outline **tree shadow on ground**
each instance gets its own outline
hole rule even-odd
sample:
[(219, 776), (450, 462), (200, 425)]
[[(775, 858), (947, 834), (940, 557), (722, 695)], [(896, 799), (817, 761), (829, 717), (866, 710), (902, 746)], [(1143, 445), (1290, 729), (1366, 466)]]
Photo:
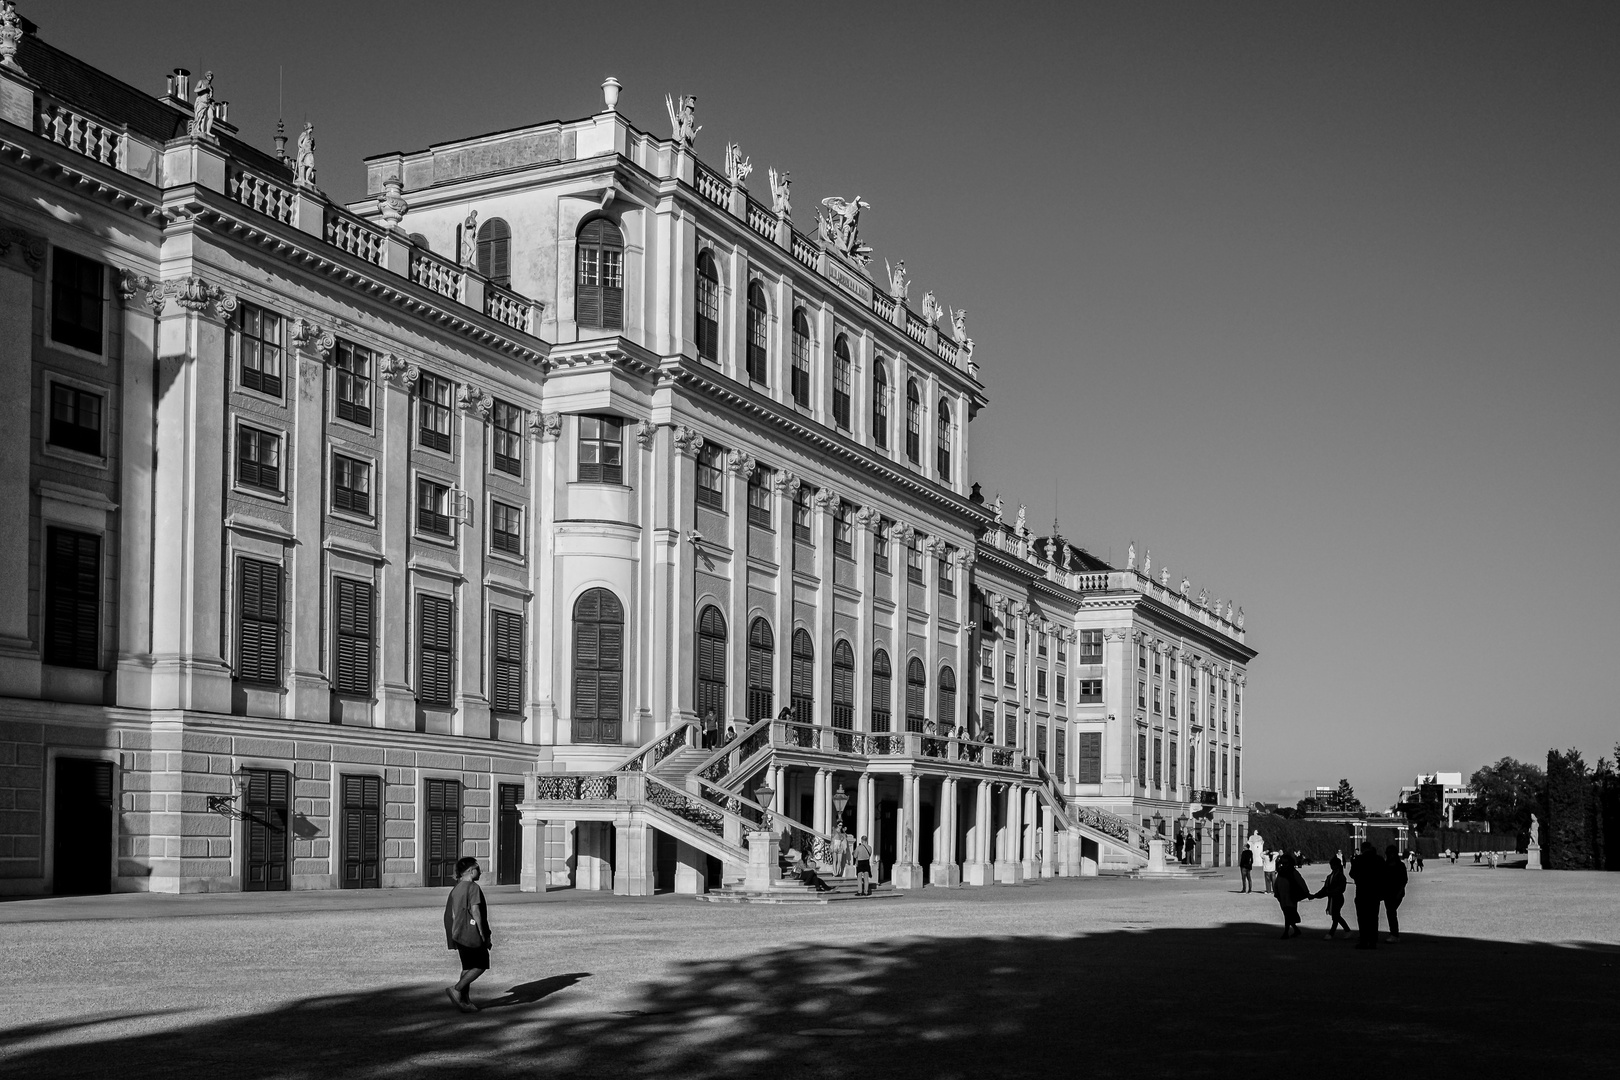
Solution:
[(789, 946), (743, 957), (676, 964), (629, 992), (627, 1009), (586, 1015), (558, 1006), (581, 973), (544, 978), (512, 988), (496, 1008), (465, 1016), (450, 1008), (439, 985), (312, 998), (267, 1011), (57, 1048), (17, 1048), (1, 1057), (7, 1077), (116, 1075), (118, 1080), (175, 1075), (281, 1077), (470, 1075), (485, 1078), (606, 1075), (738, 1080), (863, 1076), (893, 1078), (1231, 1076), (1320, 1067), (1363, 1074), (1612, 1076), (1620, 1019), (1614, 1007), (1620, 949), (1609, 945), (1560, 946), (1409, 936), (1370, 953), (1318, 936), (1278, 941), (1276, 926), (1242, 923), (1207, 929), (1133, 928), (1074, 936), (905, 939), (883, 944)]

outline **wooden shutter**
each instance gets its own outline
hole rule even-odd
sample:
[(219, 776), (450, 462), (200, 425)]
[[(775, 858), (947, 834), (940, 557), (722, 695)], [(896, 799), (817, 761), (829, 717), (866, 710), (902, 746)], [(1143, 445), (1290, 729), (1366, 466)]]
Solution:
[(494, 661), (492, 707), (499, 711), (519, 713), (522, 709), (523, 638), (523, 620), (520, 614), (496, 610), (493, 614), (493, 645)]
[(458, 781), (450, 780), (427, 779), (426, 784), (427, 874), (429, 886), (450, 886), (456, 881), (455, 864), (460, 856), (460, 826), (461, 786)]
[(700, 615), (697, 645), (697, 700), (695, 704), (698, 716), (703, 719), (712, 708), (717, 718), (723, 719), (725, 714), (726, 660), (726, 632), (724, 620), (717, 607), (707, 604)]
[(813, 723), (814, 675), (814, 649), (809, 633), (802, 628), (795, 631), (792, 640), (790, 689), (794, 718), (799, 723)]
[(522, 844), (521, 817), (518, 807), (523, 791), (522, 786), (514, 784), (500, 784), (497, 789), (498, 811), (496, 867), (496, 883), (502, 885), (519, 884), (521, 877)]
[(841, 641), (834, 647), (832, 674), (832, 722), (834, 727), (849, 729), (853, 727), (854, 668), (853, 652), (846, 641)]
[(878, 649), (874, 655), (873, 665), (872, 716), (872, 732), (886, 732), (891, 730), (892, 708), (892, 670), (888, 655), (884, 650)]
[(372, 689), (372, 653), (371, 642), (373, 589), (370, 583), (336, 578), (334, 597), (336, 642), (335, 649), (335, 690), (340, 693), (369, 694)]
[(1102, 759), (1101, 752), (1102, 734), (1098, 732), (1082, 732), (1078, 734), (1077, 749), (1077, 759), (1078, 783), (1095, 784), (1101, 783), (1102, 771)]
[(906, 726), (908, 731), (923, 731), (925, 719), (925, 709), (924, 704), (926, 684), (926, 675), (921, 661), (914, 657), (908, 662), (907, 683)]
[(752, 721), (767, 718), (772, 714), (774, 693), (774, 675), (773, 670), (774, 638), (769, 625), (763, 618), (757, 618), (750, 624), (748, 652), (748, 720)]
[(100, 536), (60, 528), (48, 528), (47, 533), (44, 659), (46, 663), (82, 667), (99, 667), (99, 632)]
[(343, 776), (342, 845), (343, 867), (341, 883), (344, 888), (380, 888), (381, 778), (374, 776)]
[(279, 564), (250, 559), (240, 559), (238, 565), (238, 640), (237, 677), (245, 682), (280, 685), (281, 569)]
[(510, 228), (502, 218), (491, 218), (479, 228), (477, 236), (477, 259), (479, 272), (498, 285), (508, 286), (510, 281)]
[(441, 597), (422, 595), (420, 599), (419, 634), (419, 665), (418, 696), (423, 703), (444, 706), (453, 704), (453, 603)]
[(245, 891), (280, 891), (290, 888), (289, 861), (289, 813), (290, 775), (283, 770), (243, 769), (248, 782), (245, 811), (244, 830), (246, 845), (243, 887)]

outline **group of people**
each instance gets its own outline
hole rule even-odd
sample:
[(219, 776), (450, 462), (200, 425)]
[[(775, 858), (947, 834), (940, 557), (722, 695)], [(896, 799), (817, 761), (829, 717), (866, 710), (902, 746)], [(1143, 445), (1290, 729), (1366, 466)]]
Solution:
[[(867, 896), (873, 892), (873, 851), (865, 835), (857, 840), (839, 824), (831, 846), (830, 857), (834, 877), (842, 878), (846, 867), (853, 865), (857, 879), (857, 896)], [(819, 874), (820, 867), (816, 861), (801, 850), (796, 834), (789, 832), (784, 838), (784, 849), (782, 853), (782, 870), (784, 877), (792, 877), (820, 892), (828, 892), (833, 890)]]
[(1405, 896), (1408, 878), (1407, 866), (1395, 845), (1389, 845), (1381, 858), (1372, 842), (1362, 842), (1360, 853), (1353, 859), (1347, 875), (1341, 856), (1336, 854), (1329, 862), (1329, 871), (1320, 890), (1312, 891), (1299, 871), (1299, 863), (1294, 855), (1266, 851), (1263, 866), (1275, 865), (1275, 870), (1265, 870), (1267, 891), (1273, 893), (1282, 910), (1284, 920), (1283, 939), (1301, 936), (1299, 903), (1309, 900), (1326, 898), (1331, 927), (1323, 937), (1334, 940), (1341, 926), (1349, 936), (1352, 929), (1341, 913), (1350, 880), (1356, 884), (1354, 900), (1359, 932), (1357, 949), (1373, 949), (1378, 946), (1380, 910), (1386, 913), (1390, 931), (1386, 942), (1399, 941), (1398, 910)]
[(701, 731), (702, 749), (713, 749), (728, 744), (736, 738), (735, 725), (726, 725), (723, 737), (721, 731), (722, 725), (715, 711), (710, 708), (703, 718)]

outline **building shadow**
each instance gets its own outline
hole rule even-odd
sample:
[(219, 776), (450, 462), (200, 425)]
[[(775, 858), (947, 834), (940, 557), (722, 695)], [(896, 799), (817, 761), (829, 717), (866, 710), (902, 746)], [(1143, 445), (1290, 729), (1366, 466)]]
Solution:
[(1264, 1075), (1278, 1069), (1365, 1074), (1612, 1076), (1620, 1015), (1614, 1007), (1620, 948), (1602, 943), (1561, 946), (1410, 936), (1370, 953), (1319, 936), (1278, 941), (1278, 924), (1241, 923), (1203, 929), (1140, 927), (1068, 937), (1054, 936), (907, 939), (876, 944), (786, 946), (742, 957), (672, 964), (602, 1012), (560, 1007), (586, 972), (549, 976), (514, 986), (475, 1016), (450, 1009), (439, 984), (318, 997), (255, 1013), (55, 1047), (0, 1050), (0, 1069), (8, 1077), (113, 1075), (119, 1080), (186, 1075), (256, 1078), (349, 1076), (616, 1076), (698, 1078), (1010, 1078)]

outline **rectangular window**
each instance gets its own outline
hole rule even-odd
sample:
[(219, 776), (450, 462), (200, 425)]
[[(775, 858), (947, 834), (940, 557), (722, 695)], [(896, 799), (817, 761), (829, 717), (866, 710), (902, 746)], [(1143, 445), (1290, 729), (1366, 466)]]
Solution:
[(1003, 677), (1004, 685), (1008, 687), (1016, 687), (1016, 677), (1017, 663), (1015, 655), (1009, 651), (1004, 657), (1004, 668)]
[(1100, 784), (1102, 776), (1102, 732), (1080, 732), (1077, 737), (1077, 782), (1084, 784)]
[(103, 350), (104, 287), (105, 273), (103, 264), (57, 247), (54, 251), (52, 279), (52, 304), (51, 337), (54, 342), (89, 353), (101, 355)]
[(1160, 687), (1155, 685), (1152, 692), (1153, 710), (1154, 714), (1162, 714), (1162, 692)]
[(1169, 716), (1173, 719), (1178, 716), (1178, 692), (1175, 688), (1171, 688), (1169, 695)]
[(1178, 745), (1173, 739), (1169, 744), (1168, 755), (1168, 786), (1172, 792), (1178, 790)]
[(518, 713), (522, 711), (523, 633), (523, 620), (521, 615), (505, 611), (494, 611), (492, 615), (493, 663), (491, 707), (498, 712)]
[(812, 506), (813, 490), (807, 486), (801, 486), (794, 496), (793, 517), (793, 531), (795, 543), (813, 544), (812, 523)]
[(1037, 669), (1037, 697), (1043, 699), (1047, 698), (1047, 673), (1045, 669)]
[(491, 526), (491, 549), (518, 557), (523, 557), (522, 526), (522, 512), (520, 508), (496, 501), (492, 503), (490, 518)]
[(495, 469), (516, 476), (522, 476), (522, 456), (524, 411), (516, 406), (496, 400), (491, 411), (492, 445), (492, 464)]
[(445, 485), (426, 479), (418, 479), (417, 527), (420, 532), (447, 537), (452, 535), (451, 522), (450, 489)]
[(981, 675), (983, 679), (994, 680), (993, 650), (989, 646), (982, 648), (981, 657)]
[(368, 428), (372, 425), (372, 373), (376, 355), (365, 347), (340, 339), (335, 346), (335, 382), (336, 414), (338, 418)]
[(1037, 656), (1044, 657), (1048, 655), (1048, 647), (1047, 636), (1043, 633), (1036, 633), (1037, 651)]
[(886, 519), (880, 519), (874, 535), (874, 545), (873, 566), (874, 572), (886, 575), (891, 574), (890, 552), (892, 523)]
[(695, 474), (696, 488), (696, 504), (721, 512), (725, 511), (723, 484), (723, 465), (726, 451), (716, 445), (705, 442), (697, 453)]
[(579, 421), (579, 481), (615, 484), (623, 484), (622, 445), (622, 421), (615, 417), (601, 416), (580, 416)]
[(847, 431), (851, 425), (851, 365), (846, 358), (841, 361), (835, 360), (833, 367), (833, 390), (832, 409), (835, 423), (838, 427)]
[(1147, 744), (1148, 740), (1145, 732), (1138, 734), (1137, 745), (1137, 772), (1136, 781), (1138, 786), (1145, 788), (1147, 784), (1147, 767), (1148, 755)]
[(227, 342), (230, 360), (238, 367), (240, 386), (278, 398), (282, 397), (283, 331), (281, 316), (246, 301), (239, 301), (236, 312), (232, 317)]
[(1228, 777), (1228, 764), (1229, 758), (1224, 752), (1221, 757), (1221, 795), (1224, 797), (1229, 794)]
[(43, 662), (47, 664), (95, 669), (100, 663), (99, 640), (100, 546), (100, 536), (50, 526), (46, 531)]
[(1060, 783), (1067, 779), (1066, 769), (1067, 731), (1065, 725), (1059, 724), (1055, 730), (1056, 734), (1054, 746), (1054, 774)]
[(1153, 767), (1152, 772), (1153, 788), (1162, 788), (1163, 740), (1156, 737), (1153, 741)]
[(907, 572), (908, 580), (912, 583), (920, 585), (924, 583), (923, 551), (921, 547), (922, 539), (918, 534), (913, 534), (908, 544), (907, 551)]
[(344, 578), (335, 578), (333, 591), (335, 640), (334, 691), (342, 694), (369, 695), (372, 690), (372, 661), (373, 587), (371, 583)]
[(767, 529), (772, 529), (772, 486), (767, 470), (757, 468), (750, 478), (747, 490), (749, 523)]
[(58, 382), (51, 382), (50, 387), (51, 406), (48, 441), (52, 446), (97, 457), (102, 456), (102, 431), (103, 399), (101, 395), (89, 392)]
[(452, 421), (451, 404), (452, 384), (447, 380), (424, 372), (419, 378), (417, 386), (419, 445), (448, 453), (451, 449), (451, 425)]
[(955, 548), (947, 547), (937, 559), (937, 571), (938, 587), (941, 594), (947, 596), (955, 596), (954, 562)]
[(1057, 702), (1061, 704), (1066, 702), (1066, 679), (1064, 674), (1060, 673), (1056, 675), (1055, 697)]
[(280, 491), (280, 437), (273, 433), (242, 425), (238, 428), (237, 451), (237, 481), (242, 484), (270, 491)]
[(444, 598), (424, 594), (419, 597), (418, 633), (419, 637), (418, 698), (423, 705), (448, 706), (453, 705), (453, 602)]
[(1102, 647), (1103, 641), (1102, 630), (1081, 630), (1079, 637), (1079, 650), (1078, 663), (1102, 663)]
[(1043, 725), (1036, 725), (1036, 747), (1038, 760), (1044, 768), (1048, 762), (1047, 743), (1047, 728)]
[(1155, 651), (1153, 662), (1153, 671), (1155, 675), (1162, 675), (1162, 665), (1163, 659), (1161, 654)]
[(1056, 659), (1061, 662), (1066, 660), (1066, 639), (1061, 632), (1056, 641)]
[(238, 565), (238, 626), (237, 678), (244, 682), (273, 686), (280, 684), (281, 581), (282, 569), (279, 564), (250, 559), (240, 559)]
[(1140, 709), (1146, 709), (1146, 683), (1138, 680), (1137, 707)]
[(1101, 679), (1081, 679), (1078, 683), (1078, 692), (1077, 701), (1082, 702), (1101, 702), (1103, 698), (1103, 683)]
[(835, 509), (834, 526), (834, 552), (837, 557), (845, 559), (853, 559), (853, 517), (854, 509), (848, 502), (840, 501)]
[(370, 463), (338, 454), (334, 454), (332, 476), (332, 509), (366, 515), (370, 515)]
[(1137, 653), (1138, 657), (1138, 668), (1145, 671), (1147, 667), (1147, 647), (1139, 644)]

